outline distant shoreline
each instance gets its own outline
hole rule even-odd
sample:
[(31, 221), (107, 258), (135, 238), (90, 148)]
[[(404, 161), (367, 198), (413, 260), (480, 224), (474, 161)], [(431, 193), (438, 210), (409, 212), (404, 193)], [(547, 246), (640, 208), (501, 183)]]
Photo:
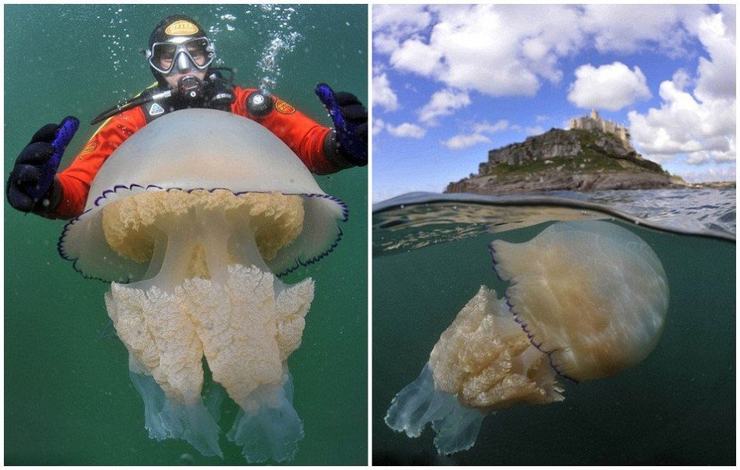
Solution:
[(688, 183), (689, 186), (686, 187), (689, 189), (736, 189), (736, 181), (719, 181), (717, 182)]
[(669, 186), (643, 187), (600, 188), (591, 188), (587, 189), (577, 188), (563, 188), (541, 189), (534, 188), (528, 189), (508, 189), (502, 188), (498, 191), (487, 192), (455, 190), (449, 186), (441, 191), (442, 194), (459, 193), (469, 192), (475, 194), (504, 195), (509, 195), (535, 193), (545, 193), (565, 191), (571, 191), (581, 193), (590, 193), (604, 191), (644, 191), (667, 190), (699, 190), (710, 189), (721, 190), (736, 189), (736, 181), (722, 181), (720, 182), (709, 182), (697, 183), (673, 184)]

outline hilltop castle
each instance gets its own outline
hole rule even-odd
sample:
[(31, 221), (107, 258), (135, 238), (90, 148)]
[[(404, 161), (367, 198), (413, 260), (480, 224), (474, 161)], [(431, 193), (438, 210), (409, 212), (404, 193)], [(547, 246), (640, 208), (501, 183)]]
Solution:
[(586, 116), (570, 119), (569, 124), (569, 129), (600, 130), (600, 131), (614, 135), (620, 139), (626, 148), (634, 150), (630, 142), (630, 135), (629, 131), (626, 127), (611, 121), (607, 121), (602, 119), (596, 110), (592, 109), (590, 116)]
[(603, 143), (599, 144), (608, 148), (608, 153), (622, 156), (630, 154), (638, 155), (630, 142), (630, 133), (626, 127), (611, 121), (607, 121), (601, 118), (596, 110), (592, 110), (590, 115), (571, 119), (567, 130), (553, 128), (549, 131), (541, 135), (527, 137), (524, 142), (510, 144), (505, 147), (489, 150), (487, 161), (480, 163), (478, 170), (478, 175), (488, 175), (498, 164), (520, 165), (526, 162), (540, 160), (544, 161), (559, 157), (575, 158), (583, 152), (583, 143), (573, 130), (597, 131), (609, 135), (608, 139), (612, 144)]

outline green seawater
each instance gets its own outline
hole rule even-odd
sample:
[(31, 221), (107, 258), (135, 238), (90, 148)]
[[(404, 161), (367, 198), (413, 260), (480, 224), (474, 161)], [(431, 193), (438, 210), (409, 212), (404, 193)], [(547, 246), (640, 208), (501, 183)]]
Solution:
[[(321, 80), (338, 90), (351, 91), (367, 104), (367, 6), (329, 6), (167, 5), (9, 5), (5, 7), (5, 49), (5, 179), (18, 153), (40, 126), (71, 114), (81, 118), (82, 127), (66, 152), (62, 167), (66, 166), (96, 128), (86, 125), (93, 116), (149, 85), (154, 80), (140, 51), (158, 20), (176, 12), (192, 16), (211, 32), (224, 65), (236, 68), (236, 84), (256, 87), (265, 73), (256, 66), (274, 38), (300, 34), (292, 51), (276, 54), (277, 62), (266, 74), (276, 79), (274, 93), (327, 126), (331, 122), (312, 89)], [(225, 399), (221, 418), (223, 459), (202, 457), (185, 441), (148, 439), (144, 424), (143, 403), (128, 378), (128, 354), (109, 323), (103, 299), (108, 284), (85, 279), (57, 254), (56, 243), (65, 223), (16, 212), (5, 203), (5, 463), (11, 465), (112, 465), (245, 464), (239, 449), (225, 438), (238, 409), (234, 403)], [(292, 464), (366, 464), (367, 453), (367, 169), (354, 169), (316, 179), (325, 192), (345, 200), (350, 210), (349, 222), (340, 225), (345, 235), (335, 251), (316, 264), (298, 270), (286, 279), (291, 283), (310, 276), (316, 280), (316, 297), (307, 317), (302, 346), (288, 360), (295, 387), (294, 406), (304, 423), (305, 437)]]
[[(433, 223), (434, 205), (428, 205), (429, 216), (419, 223), (420, 206), (397, 209), (393, 217), (373, 214), (373, 463), (391, 465), (734, 465), (736, 456), (736, 410), (735, 317), (736, 305), (735, 242), (652, 230), (621, 221), (610, 220), (640, 236), (657, 253), (667, 273), (670, 291), (670, 303), (662, 338), (646, 360), (614, 377), (577, 384), (563, 380), (565, 401), (543, 406), (515, 406), (485, 417), (474, 448), (448, 456), (438, 456), (433, 444), (434, 432), (428, 427), (419, 438), (412, 439), (387, 427), (383, 420), (394, 395), (418, 376), (438, 338), (482, 284), (495, 289), (500, 297), (508, 285), (496, 277), (487, 245), (496, 238), (518, 243), (530, 240), (552, 222), (491, 233), (491, 228), (476, 223), (450, 220)], [(481, 209), (456, 201), (455, 212), (481, 214)], [(569, 209), (576, 219), (582, 214)], [(439, 219), (450, 217), (449, 209)]]

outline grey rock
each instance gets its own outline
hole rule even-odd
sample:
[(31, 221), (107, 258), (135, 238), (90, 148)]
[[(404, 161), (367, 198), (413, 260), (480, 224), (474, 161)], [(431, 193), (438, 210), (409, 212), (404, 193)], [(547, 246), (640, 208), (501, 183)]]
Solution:
[(680, 177), (674, 176), (663, 170), (659, 164), (645, 159), (634, 150), (628, 142), (624, 142), (615, 135), (596, 130), (576, 129), (572, 130), (552, 129), (544, 134), (527, 138), (525, 141), (489, 151), (488, 160), (480, 164), (478, 173), (448, 185), (445, 192), (465, 192), (485, 194), (504, 194), (518, 192), (565, 190), (588, 191), (608, 189), (638, 189), (680, 187), (690, 187)]

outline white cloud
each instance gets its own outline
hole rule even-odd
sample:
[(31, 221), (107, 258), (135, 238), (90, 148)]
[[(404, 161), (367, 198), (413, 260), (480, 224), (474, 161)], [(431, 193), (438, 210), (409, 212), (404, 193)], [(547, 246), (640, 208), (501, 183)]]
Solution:
[(400, 47), (394, 50), (390, 58), (390, 62), (393, 67), (403, 70), (416, 73), (424, 76), (428, 76), (437, 73), (441, 66), (439, 63), (442, 57), (442, 52), (428, 45), (417, 39), (409, 39), (403, 43)]
[(379, 106), (383, 108), (387, 111), (393, 111), (398, 109), (398, 100), (397, 96), (392, 89), (386, 74), (382, 73), (373, 77), (372, 86), (373, 98), (372, 96), (373, 106)]
[(435, 124), (438, 117), (450, 115), (455, 111), (471, 104), (471, 100), (466, 92), (457, 91), (448, 89), (444, 89), (434, 93), (428, 103), (419, 110), (419, 118), (421, 122), (429, 124)]
[(721, 165), (723, 166), (711, 167), (703, 167), (694, 171), (690, 171), (682, 172), (682, 176), (686, 181), (693, 182), (724, 181), (731, 181), (736, 180), (736, 169), (734, 165)]
[(373, 33), (373, 45), (376, 51), (380, 53), (390, 54), (400, 45), (397, 38), (390, 34), (380, 33)]
[(432, 17), (430, 12), (426, 11), (424, 5), (373, 5), (373, 19), (372, 26), (374, 31), (378, 30), (387, 29), (395, 31), (400, 34), (412, 32), (422, 29), (430, 24)]
[[(563, 78), (560, 61), (592, 45), (601, 53), (613, 52), (627, 54), (645, 50), (660, 51), (672, 57), (687, 55), (693, 38), (702, 34), (712, 35), (716, 25), (702, 25), (700, 18), (712, 17), (712, 9), (702, 5), (541, 5), (532, 6), (508, 5), (382, 5), (374, 7), (374, 41), (376, 52), (390, 56), (389, 64), (397, 70), (417, 74), (459, 89), (470, 91), (475, 90), (491, 96), (534, 96), (539, 89), (542, 81), (557, 83)], [(726, 62), (725, 71), (733, 70), (734, 56), (729, 54), (728, 44), (718, 44), (709, 51), (714, 63)], [(722, 80), (714, 86), (728, 91), (735, 75), (718, 73), (711, 78), (709, 73), (704, 73), (706, 80)], [(721, 5), (726, 31), (734, 31), (735, 9), (733, 5)], [(707, 46), (711, 43), (708, 39), (701, 41)]]
[(484, 134), (492, 134), (504, 131), (512, 128), (507, 120), (502, 119), (492, 123), (485, 121), (475, 123), (472, 127), (473, 132), (468, 134), (458, 134), (442, 142), (446, 147), (453, 150), (457, 150), (470, 147), (482, 143), (490, 143), (491, 139)]
[(736, 87), (736, 40), (734, 26), (734, 15), (727, 15), (723, 12), (718, 14), (706, 16), (698, 21), (698, 36), (710, 56), (710, 60), (704, 57), (699, 58), (698, 75), (696, 94), (700, 99), (705, 100), (716, 98), (734, 98)]
[(378, 118), (374, 118), (373, 120), (373, 124), (372, 131), (373, 136), (378, 135), (385, 127), (385, 123), (382, 119)]
[[(692, 81), (685, 70), (678, 69), (671, 80), (663, 81), (660, 86), (660, 108), (651, 108), (644, 115), (633, 111), (628, 114), (632, 138), (638, 149), (657, 162), (675, 159), (677, 155), (685, 155), (687, 163), (695, 165), (723, 162), (733, 162), (736, 158), (736, 136), (735, 58), (736, 54), (734, 26), (734, 13), (730, 14), (724, 9), (719, 13), (708, 12), (701, 16), (692, 18), (687, 29), (696, 32), (710, 58), (700, 57), (697, 69), (697, 79)], [(688, 87), (695, 82), (696, 86), (691, 92)]]
[(546, 131), (544, 128), (540, 126), (533, 126), (531, 127), (526, 127), (525, 130), (527, 136), (534, 136), (542, 134)]
[(456, 135), (441, 143), (450, 149), (457, 150), (473, 146), (484, 142), (488, 143), (492, 140), (484, 135), (476, 133), (471, 134), (462, 134)]
[(630, 105), (640, 99), (646, 99), (651, 97), (644, 74), (636, 65), (631, 71), (628, 66), (620, 62), (614, 63), (597, 67), (588, 64), (578, 67), (575, 72), (576, 80), (571, 84), (568, 95), (568, 100), (580, 108), (595, 108), (616, 111)]
[(660, 108), (651, 108), (645, 115), (633, 111), (629, 113), (630, 129), (633, 140), (641, 150), (656, 160), (665, 160), (673, 158), (677, 154), (686, 154), (690, 163), (699, 163), (711, 161), (735, 160), (735, 117), (736, 109), (735, 100), (713, 100), (702, 102), (690, 93), (679, 88), (674, 81), (664, 81), (660, 86), (660, 96), (662, 100)]
[[(375, 34), (383, 37), (375, 42), (377, 52), (390, 55), (389, 64), (396, 69), (436, 79), (452, 87), (468, 90), (476, 90), (492, 96), (511, 95), (533, 95), (540, 86), (540, 79), (558, 82), (563, 75), (557, 66), (558, 59), (577, 50), (582, 36), (577, 20), (579, 13), (577, 7), (552, 5), (539, 6), (537, 15), (532, 15), (530, 10), (512, 6), (476, 5), (468, 6), (444, 5), (427, 7), (432, 16), (427, 23), (417, 20), (418, 27), (414, 29), (406, 22), (402, 32), (394, 31), (389, 19), (382, 25), (377, 25)], [(392, 5), (382, 8), (383, 17), (394, 9), (401, 13), (401, 6)], [(428, 33), (432, 18), (437, 20)]]
[(420, 126), (410, 123), (403, 123), (397, 126), (394, 126), (390, 124), (385, 124), (385, 129), (392, 135), (396, 137), (422, 139), (426, 134), (426, 130)]
[(494, 133), (503, 131), (509, 129), (509, 124), (508, 120), (502, 119), (495, 122), (497, 123), (492, 124), (486, 121), (481, 122), (477, 123), (473, 126), (474, 133), (480, 134), (481, 133)]
[(714, 163), (735, 161), (736, 157), (736, 149), (734, 140), (727, 140), (727, 150), (711, 151), (703, 150), (689, 154), (686, 162), (693, 165), (702, 165), (706, 163)]
[(585, 6), (581, 24), (584, 30), (593, 35), (593, 43), (600, 53), (617, 52), (625, 54), (634, 53), (647, 48), (660, 50), (672, 57), (685, 54), (690, 34), (683, 23), (703, 13), (707, 7), (696, 5), (613, 5), (600, 4)]
[(423, 5), (374, 5), (373, 10), (373, 19), (372, 23), (373, 33), (373, 46), (378, 53), (390, 54), (399, 47), (401, 38), (405, 37), (425, 28), (431, 23), (432, 16)]
[(683, 90), (694, 84), (694, 81), (687, 71), (681, 68), (675, 71), (673, 75), (672, 80), (675, 85), (677, 89)]

